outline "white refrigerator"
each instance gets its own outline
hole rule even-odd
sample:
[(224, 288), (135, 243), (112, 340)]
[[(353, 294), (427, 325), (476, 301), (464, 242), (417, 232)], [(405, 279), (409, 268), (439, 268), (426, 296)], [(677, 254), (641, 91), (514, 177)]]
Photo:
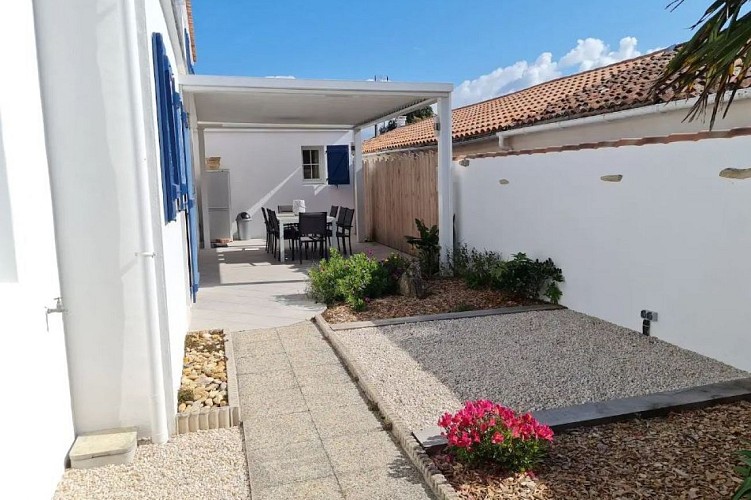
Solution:
[(230, 193), (230, 171), (226, 169), (210, 170), (205, 171), (206, 187), (209, 222), (210, 240), (213, 241), (221, 239), (232, 239), (232, 219), (230, 211), (231, 204)]

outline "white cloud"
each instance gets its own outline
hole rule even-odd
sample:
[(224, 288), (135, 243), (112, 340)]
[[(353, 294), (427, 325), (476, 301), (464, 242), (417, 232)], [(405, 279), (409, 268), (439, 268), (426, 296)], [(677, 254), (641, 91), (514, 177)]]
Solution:
[(489, 73), (472, 80), (466, 80), (456, 87), (452, 96), (454, 106), (457, 107), (478, 102), (519, 90), (572, 73), (596, 68), (641, 55), (637, 47), (637, 39), (633, 37), (625, 37), (620, 40), (618, 50), (612, 50), (604, 41), (594, 38), (579, 39), (577, 45), (556, 61), (550, 52), (543, 52), (533, 63), (523, 60), (506, 67), (500, 67)]
[(283, 79), (295, 79), (295, 76), (287, 75), (275, 75), (273, 76), (267, 76), (264, 78)]

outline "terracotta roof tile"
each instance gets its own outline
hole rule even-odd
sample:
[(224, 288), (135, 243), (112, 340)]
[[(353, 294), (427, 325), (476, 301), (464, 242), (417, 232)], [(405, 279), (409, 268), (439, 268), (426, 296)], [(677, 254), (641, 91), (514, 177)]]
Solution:
[[(516, 92), (453, 110), (453, 140), (458, 141), (490, 135), (499, 131), (528, 126), (542, 122), (569, 119), (623, 110), (668, 101), (667, 96), (653, 96), (650, 91), (652, 85), (675, 52), (668, 49), (614, 64), (550, 81)], [(435, 144), (434, 120), (428, 119), (399, 128), (366, 141), (363, 148), (364, 152), (371, 152)], [(744, 80), (743, 86), (748, 86)]]

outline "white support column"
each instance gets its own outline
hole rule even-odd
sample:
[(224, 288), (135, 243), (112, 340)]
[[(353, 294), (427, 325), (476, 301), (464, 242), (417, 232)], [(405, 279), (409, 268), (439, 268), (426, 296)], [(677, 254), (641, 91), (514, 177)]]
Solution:
[(353, 165), (354, 188), (355, 202), (355, 220), (357, 236), (357, 242), (364, 242), (366, 237), (365, 218), (365, 206), (364, 183), (363, 169), (362, 146), (362, 132), (360, 128), (355, 128), (353, 135), (355, 150)]
[(208, 198), (206, 186), (206, 178), (205, 171), (206, 167), (205, 148), (205, 133), (203, 128), (198, 128), (197, 134), (198, 136), (198, 169), (201, 171), (199, 189), (199, 202), (201, 207), (202, 225), (201, 223), (202, 244), (202, 248), (206, 249), (211, 248)]
[(438, 152), (437, 179), (438, 201), (438, 217), (439, 237), (441, 248), (441, 262), (447, 262), (448, 252), (453, 251), (453, 195), (452, 162), (453, 155), (452, 148), (452, 124), (451, 97), (447, 96), (438, 99), (438, 130), (437, 134)]

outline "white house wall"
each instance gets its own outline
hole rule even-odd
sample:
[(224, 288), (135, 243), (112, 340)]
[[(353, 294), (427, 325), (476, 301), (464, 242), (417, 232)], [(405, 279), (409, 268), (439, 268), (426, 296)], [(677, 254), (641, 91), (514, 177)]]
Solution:
[(354, 208), (354, 200), (352, 166), (350, 160), (350, 185), (332, 186), (324, 183), (306, 184), (303, 180), (301, 147), (307, 146), (350, 145), (352, 141), (352, 131), (307, 131), (205, 130), (205, 149), (207, 157), (221, 156), (221, 168), (230, 170), (231, 194), (231, 205), (230, 214), (233, 219), (239, 212), (246, 211), (252, 214), (251, 237), (264, 238), (265, 232), (261, 206), (274, 209), (280, 204), (291, 204), (294, 199), (305, 199), (307, 211), (328, 211), (332, 205)]
[[(169, 409), (174, 412), (177, 406), (176, 395), (181, 382), (184, 339), (188, 328), (191, 298), (189, 291), (188, 250), (186, 242), (187, 226), (185, 212), (179, 212), (176, 221), (165, 224), (163, 205), (160, 202), (159, 223), (154, 226), (158, 230), (155, 235), (156, 245), (161, 241), (161, 254), (164, 258), (156, 260), (162, 265), (163, 281), (160, 290), (160, 300), (166, 312), (166, 325), (161, 325), (168, 333), (162, 340), (164, 354), (169, 361), (165, 366), (166, 401)], [(167, 54), (172, 64), (173, 71), (177, 77), (177, 59), (175, 55), (175, 49), (170, 42), (166, 21), (159, 0), (146, 0), (145, 5), (146, 23), (148, 38), (153, 33), (158, 32), (162, 34)], [(151, 130), (147, 132), (151, 137), (153, 165), (160, 165), (160, 155), (156, 109), (155, 85), (149, 85), (148, 99), (152, 107), (149, 113), (151, 117)], [(154, 82), (152, 52), (148, 50), (148, 59), (142, 59), (142, 73), (148, 76), (150, 82)], [(157, 182), (154, 188), (161, 192), (161, 168), (155, 168)]]
[[(6, 397), (6, 406), (0, 414), (4, 460), (0, 475), (3, 485), (2, 498), (51, 498), (64, 468), (66, 455), (75, 437), (67, 372), (66, 346), (61, 314), (51, 314), (45, 319), (45, 306), (52, 307), (60, 291), (58, 278), (48, 163), (41, 98), (33, 6), (31, 2), (0, 2), (0, 58), (3, 62), (3, 75), (0, 79), (0, 305), (0, 328), (2, 332), (3, 372), (8, 380), (16, 380), (19, 390), (14, 401)], [(9, 411), (13, 404), (19, 411)]]
[[(750, 137), (710, 140), (480, 159), (472, 159), (468, 167), (454, 167), (458, 239), (471, 246), (501, 251), (506, 257), (521, 250), (534, 258), (552, 258), (564, 270), (563, 305), (635, 330), (641, 330), (640, 310), (649, 309), (659, 313), (658, 321), (652, 324), (652, 335), (746, 370), (751, 370), (751, 345), (748, 341), (751, 262), (747, 257), (751, 248), (751, 180), (734, 180), (718, 176), (722, 168), (749, 168)], [(623, 174), (622, 182), (604, 182), (600, 176)]]
[[(126, 41), (124, 3), (117, 0), (37, 0), (35, 4), (39, 33), (40, 69), (56, 223), (63, 297), (67, 308), (66, 323), (76, 433), (122, 426), (138, 426), (140, 436), (150, 436), (150, 381), (144, 275), (139, 264), (140, 245), (137, 164), (133, 131), (144, 125), (151, 186), (153, 222), (162, 328), (162, 340), (167, 416), (175, 414), (173, 388), (179, 383), (180, 359), (188, 312), (183, 219), (165, 226), (161, 212), (159, 168), (151, 74), (151, 31), (166, 31), (159, 0), (136, 0), (137, 28), (141, 37), (138, 49), (141, 66), (133, 69), (141, 79), (146, 124), (132, 114)], [(175, 60), (165, 32), (169, 55)]]

